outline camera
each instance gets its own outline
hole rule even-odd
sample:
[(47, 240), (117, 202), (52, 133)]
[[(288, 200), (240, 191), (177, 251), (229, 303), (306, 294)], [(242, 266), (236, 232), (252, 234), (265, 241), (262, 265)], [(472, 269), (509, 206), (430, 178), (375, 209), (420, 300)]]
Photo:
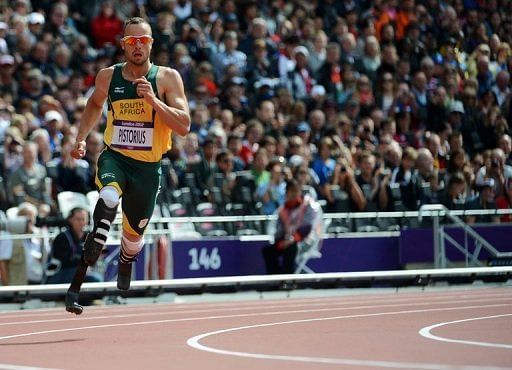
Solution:
[(14, 218), (0, 217), (0, 230), (6, 231), (11, 234), (23, 234), (27, 232), (28, 219), (25, 217), (18, 217)]
[(497, 159), (492, 159), (491, 163), (491, 167), (494, 168), (498, 168), (499, 166), (499, 160)]

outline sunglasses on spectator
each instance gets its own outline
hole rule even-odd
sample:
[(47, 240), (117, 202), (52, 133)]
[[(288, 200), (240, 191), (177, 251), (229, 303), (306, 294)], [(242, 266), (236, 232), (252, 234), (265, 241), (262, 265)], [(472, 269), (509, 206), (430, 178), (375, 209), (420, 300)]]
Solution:
[(132, 46), (136, 44), (138, 40), (142, 45), (145, 45), (150, 44), (153, 40), (152, 36), (147, 35), (144, 35), (140, 36), (126, 36), (122, 38), (125, 44)]

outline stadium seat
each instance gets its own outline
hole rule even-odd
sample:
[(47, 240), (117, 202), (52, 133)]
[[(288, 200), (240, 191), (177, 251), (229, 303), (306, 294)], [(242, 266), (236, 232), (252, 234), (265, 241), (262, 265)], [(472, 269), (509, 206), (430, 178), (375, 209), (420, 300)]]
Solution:
[(224, 236), (228, 235), (222, 224), (213, 222), (207, 220), (208, 217), (217, 216), (219, 215), (217, 210), (214, 204), (209, 202), (201, 202), (196, 207), (196, 212), (197, 216), (206, 218), (206, 220), (197, 224), (197, 230), (204, 236)]
[(62, 216), (65, 218), (67, 218), (71, 210), (76, 207), (82, 207), (87, 210), (90, 210), (90, 205), (87, 196), (81, 193), (68, 191), (64, 191), (57, 194), (57, 204)]

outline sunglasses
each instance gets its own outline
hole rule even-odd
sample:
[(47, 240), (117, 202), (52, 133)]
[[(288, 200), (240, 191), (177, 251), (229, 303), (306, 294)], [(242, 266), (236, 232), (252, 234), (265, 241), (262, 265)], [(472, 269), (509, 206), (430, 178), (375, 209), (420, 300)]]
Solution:
[(122, 38), (125, 44), (132, 46), (136, 44), (138, 40), (142, 45), (146, 45), (151, 43), (153, 40), (152, 36), (147, 35), (143, 35), (141, 36), (126, 36)]

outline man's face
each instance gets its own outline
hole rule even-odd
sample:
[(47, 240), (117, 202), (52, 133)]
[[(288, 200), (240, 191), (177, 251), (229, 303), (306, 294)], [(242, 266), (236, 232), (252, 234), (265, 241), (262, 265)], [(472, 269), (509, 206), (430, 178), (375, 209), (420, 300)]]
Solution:
[(140, 24), (131, 24), (126, 27), (124, 38), (122, 40), (122, 47), (125, 53), (125, 57), (127, 61), (138, 66), (144, 65), (149, 58), (151, 51), (153, 42), (151, 29), (149, 25), (145, 23)]

